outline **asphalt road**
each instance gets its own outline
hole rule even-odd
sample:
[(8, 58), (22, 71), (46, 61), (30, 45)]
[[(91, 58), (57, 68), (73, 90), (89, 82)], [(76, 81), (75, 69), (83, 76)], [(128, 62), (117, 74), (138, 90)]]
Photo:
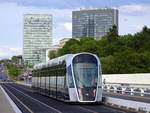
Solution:
[(100, 105), (81, 105), (69, 104), (53, 99), (49, 97), (45, 96), (35, 93), (34, 94), (32, 90), (30, 87), (21, 85), (14, 83), (5, 83), (1, 84), (4, 89), (15, 103), (23, 113), (131, 113), (128, 111), (126, 111), (110, 107), (102, 104)]

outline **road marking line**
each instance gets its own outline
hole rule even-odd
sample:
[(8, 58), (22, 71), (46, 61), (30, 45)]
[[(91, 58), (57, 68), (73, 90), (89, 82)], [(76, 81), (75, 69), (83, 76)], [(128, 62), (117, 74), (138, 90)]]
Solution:
[[(32, 89), (28, 89), (24, 87), (23, 86), (23, 85), (18, 84), (20, 85), (16, 84), (15, 85), (19, 85), (17, 86), (29, 92), (33, 92), (33, 90)], [(14, 84), (12, 85), (14, 86)]]
[(1, 85), (0, 86), (0, 87), (8, 100), (13, 109), (16, 113), (23, 113), (21, 111), (17, 106), (8, 95), (4, 89), (3, 89)]
[(78, 106), (80, 107), (78, 108), (80, 108), (87, 111), (94, 113), (99, 113), (97, 112), (83, 107)]

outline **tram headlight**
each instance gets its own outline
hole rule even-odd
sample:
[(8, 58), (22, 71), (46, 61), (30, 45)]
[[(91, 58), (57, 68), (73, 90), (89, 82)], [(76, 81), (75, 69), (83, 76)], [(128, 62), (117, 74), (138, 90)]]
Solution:
[(82, 89), (78, 88), (78, 93), (80, 97), (81, 94), (81, 90)]
[(93, 92), (94, 98), (96, 95), (96, 89), (94, 87)]

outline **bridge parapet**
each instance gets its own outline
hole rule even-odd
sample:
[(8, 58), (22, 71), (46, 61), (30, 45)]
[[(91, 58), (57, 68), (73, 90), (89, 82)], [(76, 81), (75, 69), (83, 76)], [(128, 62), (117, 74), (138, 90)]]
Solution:
[(138, 94), (139, 96), (150, 95), (150, 88), (137, 87), (123, 86), (108, 84), (106, 85), (107, 84), (103, 85), (103, 90), (107, 92), (121, 93), (124, 94), (128, 93), (129, 95), (133, 95)]

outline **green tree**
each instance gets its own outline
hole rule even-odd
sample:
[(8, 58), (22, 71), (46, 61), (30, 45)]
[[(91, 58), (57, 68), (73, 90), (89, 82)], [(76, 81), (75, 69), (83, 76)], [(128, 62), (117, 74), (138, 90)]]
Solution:
[(57, 53), (56, 50), (52, 50), (48, 52), (48, 58), (51, 59), (56, 58), (57, 57)]
[(138, 52), (150, 51), (150, 45), (149, 47), (150, 43), (150, 29), (149, 29), (145, 26), (144, 26), (141, 33), (140, 32), (142, 39), (143, 37), (142, 43), (143, 43), (138, 50)]
[(114, 57), (112, 56), (106, 56), (108, 57), (104, 57), (100, 58), (101, 63), (102, 65), (101, 64), (102, 68), (102, 73), (105, 74), (110, 74), (115, 73), (115, 72), (114, 68), (113, 68), (115, 64), (114, 59)]
[(94, 38), (88, 37), (83, 37), (79, 40), (72, 39), (67, 42), (64, 46), (63, 48), (59, 49), (59, 55), (70, 54), (68, 53), (88, 52), (93, 53), (99, 56), (100, 59), (102, 64), (102, 72), (106, 74), (109, 73), (136, 73), (149, 72), (150, 70), (150, 45), (150, 29), (145, 26), (146, 27), (143, 27), (142, 31), (134, 34), (135, 35), (127, 34), (129, 35), (118, 36), (117, 26), (113, 26), (110, 30), (106, 36), (102, 36), (104, 37), (100, 40), (95, 40)]
[[(142, 33), (150, 34), (150, 29), (146, 26), (144, 26), (142, 30)], [(149, 35), (149, 37), (150, 37), (150, 36)]]
[(109, 31), (106, 36), (109, 42), (111, 42), (115, 40), (117, 40), (118, 36), (118, 32), (117, 27), (116, 25), (113, 25), (112, 28), (109, 29)]
[(81, 45), (82, 45), (86, 42), (92, 41), (91, 42), (95, 39), (91, 37), (81, 37), (79, 43)]
[[(76, 45), (80, 45), (80, 42), (78, 40), (74, 39), (70, 39), (70, 40), (66, 42), (66, 44), (62, 47), (64, 48), (60, 48), (58, 51), (58, 56), (61, 56), (67, 54), (71, 54), (73, 49), (73, 45), (75, 44)], [(72, 47), (71, 48), (71, 46), (72, 46)], [(75, 52), (75, 51), (74, 50), (74, 52)]]
[(17, 62), (18, 60), (17, 56), (14, 56), (11, 58), (12, 62)]
[(70, 50), (69, 50), (71, 54), (73, 54), (77, 53), (82, 52), (81, 48), (80, 47), (78, 44), (74, 44), (70, 46)]
[(5, 63), (6, 68), (7, 66), (9, 76), (14, 80), (16, 80), (18, 75), (22, 74), (21, 73), (20, 69), (21, 71), (21, 67), (17, 67), (17, 66), (11, 63)]
[[(96, 54), (99, 54), (97, 52), (98, 48), (97, 41), (93, 39), (92, 40), (88, 40), (81, 44), (83, 45), (79, 46), (81, 47), (82, 52), (88, 52)], [(82, 40), (81, 39), (81, 41), (82, 41)]]
[(138, 65), (141, 63), (139, 58), (138, 57), (138, 53), (137, 53), (130, 48), (125, 48), (127, 49), (123, 51), (123, 50), (117, 53), (116, 52), (114, 58), (115, 66), (113, 67), (115, 71), (115, 73), (135, 73), (139, 71)]

